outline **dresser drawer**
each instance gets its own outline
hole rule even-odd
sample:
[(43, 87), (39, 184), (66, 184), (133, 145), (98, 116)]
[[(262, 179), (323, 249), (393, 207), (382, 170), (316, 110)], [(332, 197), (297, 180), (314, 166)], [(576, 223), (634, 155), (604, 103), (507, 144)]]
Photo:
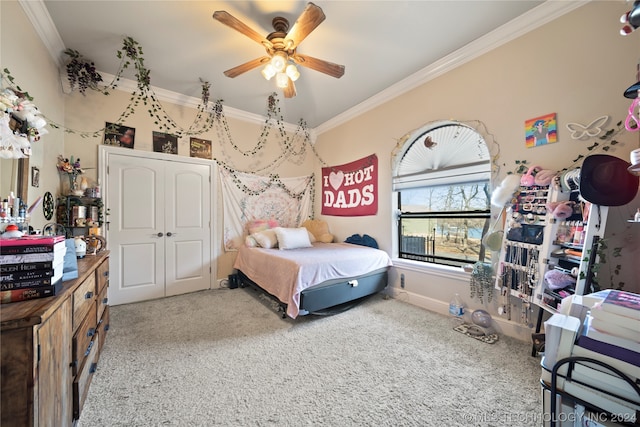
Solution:
[(96, 308), (94, 304), (90, 309), (83, 322), (81, 323), (73, 337), (72, 344), (73, 358), (72, 356), (73, 375), (77, 375), (78, 371), (82, 366), (85, 359), (88, 356), (92, 346), (97, 344), (94, 340), (97, 330), (96, 313)]
[(99, 347), (98, 349), (101, 353), (106, 337), (106, 336), (110, 326), (109, 324), (110, 320), (109, 315), (109, 308), (110, 307), (106, 306), (102, 316), (97, 326), (99, 342)]
[(108, 286), (109, 276), (109, 260), (105, 259), (96, 270), (97, 291), (100, 293)]
[(85, 401), (93, 375), (97, 368), (97, 362), (99, 354), (98, 347), (99, 336), (97, 334), (94, 338), (94, 343), (91, 347), (89, 354), (81, 368), (79, 373), (75, 378), (73, 382), (73, 414), (74, 419), (78, 419)]
[(73, 293), (73, 330), (75, 331), (84, 319), (87, 314), (92, 307), (95, 307), (96, 286), (95, 275), (91, 274)]
[(108, 288), (105, 286), (99, 293), (98, 297), (96, 301), (97, 309), (97, 314), (96, 321), (99, 322), (102, 317), (105, 310), (108, 306)]

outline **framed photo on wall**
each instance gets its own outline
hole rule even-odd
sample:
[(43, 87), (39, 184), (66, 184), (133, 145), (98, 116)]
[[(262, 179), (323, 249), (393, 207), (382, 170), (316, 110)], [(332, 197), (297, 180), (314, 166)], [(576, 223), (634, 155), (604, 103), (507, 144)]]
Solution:
[(557, 122), (556, 113), (551, 113), (543, 116), (530, 119), (525, 121), (525, 144), (527, 148), (535, 147), (557, 142)]
[(161, 132), (153, 131), (153, 151), (168, 154), (178, 154), (178, 140), (177, 136)]
[(190, 157), (200, 158), (209, 160), (212, 159), (211, 140), (208, 140), (192, 137), (190, 139)]
[(31, 185), (34, 187), (39, 187), (40, 171), (38, 167), (32, 165), (31, 170)]
[(105, 132), (103, 144), (124, 147), (133, 149), (135, 140), (135, 128), (133, 128), (122, 125), (106, 122), (105, 125)]

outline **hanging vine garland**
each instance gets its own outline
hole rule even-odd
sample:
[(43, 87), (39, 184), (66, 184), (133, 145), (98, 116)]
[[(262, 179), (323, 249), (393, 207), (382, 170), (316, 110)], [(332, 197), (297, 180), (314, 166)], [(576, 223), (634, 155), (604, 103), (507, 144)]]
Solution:
[[(277, 95), (273, 93), (267, 98), (267, 115), (256, 144), (252, 149), (244, 150), (234, 143), (221, 100), (210, 103), (210, 83), (200, 80), (202, 87), (201, 99), (196, 109), (195, 118), (188, 127), (182, 127), (168, 114), (150, 85), (150, 70), (144, 65), (143, 50), (137, 41), (130, 37), (125, 37), (121, 48), (116, 52), (120, 63), (117, 73), (109, 84), (103, 84), (102, 76), (96, 72), (94, 63), (86, 59), (76, 50), (68, 49), (64, 52), (70, 59), (67, 65), (67, 78), (72, 89), (77, 88), (83, 95), (88, 88), (107, 95), (118, 86), (122, 73), (132, 65), (135, 70), (137, 87), (131, 94), (127, 106), (115, 121), (114, 125), (122, 125), (142, 106), (146, 107), (147, 112), (161, 131), (179, 137), (194, 136), (209, 132), (215, 127), (220, 144), (221, 155), (213, 159), (219, 164), (230, 169), (231, 158), (224, 148), (226, 143), (245, 157), (254, 157), (258, 159), (256, 165), (250, 165), (247, 172), (265, 174), (272, 171), (286, 161), (299, 165), (303, 163), (309, 145), (312, 152), (322, 165), (327, 166), (313, 147), (306, 122), (302, 118), (298, 123), (297, 129), (290, 136), (286, 130)], [(279, 138), (280, 154), (272, 161), (264, 166), (258, 167), (263, 151), (266, 146), (273, 127), (277, 128)], [(93, 131), (82, 131), (69, 128), (44, 116), (51, 127), (84, 138), (97, 138), (102, 136), (107, 129), (103, 127)]]

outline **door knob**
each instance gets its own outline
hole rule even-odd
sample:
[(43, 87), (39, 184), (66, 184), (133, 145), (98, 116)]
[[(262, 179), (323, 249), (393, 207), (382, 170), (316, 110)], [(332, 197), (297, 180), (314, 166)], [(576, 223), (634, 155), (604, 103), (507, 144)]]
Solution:
[(167, 234), (167, 237), (171, 237), (172, 235), (171, 231), (170, 233), (169, 231)]
[(162, 231), (161, 233), (160, 231), (158, 234), (157, 232), (157, 237), (162, 237), (163, 235)]

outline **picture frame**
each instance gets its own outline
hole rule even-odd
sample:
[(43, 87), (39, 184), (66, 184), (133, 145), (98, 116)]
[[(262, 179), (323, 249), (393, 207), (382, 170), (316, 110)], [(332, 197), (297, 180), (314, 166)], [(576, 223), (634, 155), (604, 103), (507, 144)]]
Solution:
[(190, 137), (190, 157), (199, 158), (210, 160), (212, 159), (212, 144), (211, 140), (207, 140), (194, 137)]
[(135, 128), (113, 123), (105, 122), (105, 131), (103, 144), (106, 145), (118, 146), (133, 149), (135, 141)]
[(153, 147), (153, 151), (168, 154), (178, 154), (178, 140), (177, 136), (166, 133), (154, 131), (152, 133)]
[(31, 170), (31, 185), (34, 187), (39, 187), (40, 171), (38, 167), (32, 165)]
[(557, 117), (556, 113), (550, 113), (545, 115), (526, 120), (525, 123), (525, 144), (526, 148), (531, 148), (557, 142)]

